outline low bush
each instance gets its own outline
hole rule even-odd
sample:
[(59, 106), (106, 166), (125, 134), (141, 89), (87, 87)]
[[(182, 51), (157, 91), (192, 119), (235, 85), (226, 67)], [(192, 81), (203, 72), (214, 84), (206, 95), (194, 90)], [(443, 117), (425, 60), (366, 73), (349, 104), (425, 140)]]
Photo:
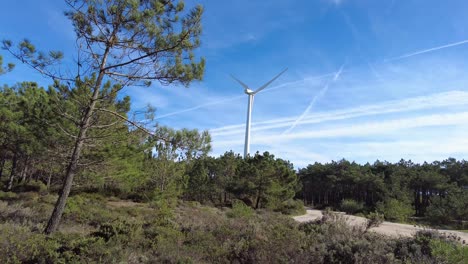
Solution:
[(364, 208), (364, 207), (363, 203), (355, 201), (356, 200), (350, 199), (345, 199), (341, 202), (340, 206), (340, 210), (349, 214), (353, 214), (361, 212)]
[(468, 262), (468, 247), (459, 245), (454, 243), (447, 243), (446, 241), (439, 239), (432, 239), (429, 244), (431, 250), (431, 254), (441, 263), (458, 263), (460, 264)]
[(66, 221), (82, 224), (89, 224), (93, 226), (97, 226), (101, 223), (109, 222), (117, 218), (118, 214), (114, 216), (108, 208), (107, 209), (103, 196), (97, 195), (82, 193), (84, 194), (75, 195), (68, 198), (64, 213), (64, 217)]
[(305, 214), (306, 212), (303, 202), (301, 200), (297, 200), (289, 199), (290, 200), (283, 201), (278, 209), (274, 210), (280, 212), (287, 215), (298, 215)]
[(56, 241), (47, 239), (44, 235), (32, 232), (28, 227), (9, 223), (0, 224), (0, 259), (2, 263), (56, 263), (59, 257), (59, 253), (56, 251), (60, 245)]
[(92, 233), (92, 236), (102, 238), (106, 241), (108, 241), (112, 238), (119, 239), (122, 241), (129, 241), (134, 237), (141, 233), (142, 224), (135, 221), (130, 221), (122, 219), (118, 219), (111, 222), (100, 224), (98, 231)]
[(408, 204), (396, 199), (389, 199), (384, 202), (378, 202), (376, 208), (378, 212), (384, 214), (386, 220), (400, 222), (406, 222), (409, 218), (410, 217), (414, 215), (414, 209), (410, 206), (412, 205)]
[(34, 219), (36, 214), (35, 213), (31, 208), (27, 207), (23, 207), (21, 203), (11, 204), (5, 203), (7, 202), (0, 201), (0, 221), (9, 221), (19, 223), (24, 223)]
[(243, 218), (252, 216), (255, 213), (253, 209), (245, 204), (245, 203), (239, 200), (235, 200), (232, 204), (232, 208), (229, 212), (228, 210), (227, 216), (233, 218)]
[(46, 194), (48, 191), (47, 186), (43, 183), (39, 181), (32, 181), (28, 182), (24, 182), (14, 186), (13, 191), (16, 192), (35, 192), (41, 194)]
[(18, 196), (16, 193), (12, 192), (8, 192), (0, 191), (0, 200), (7, 201), (15, 200), (19, 197)]

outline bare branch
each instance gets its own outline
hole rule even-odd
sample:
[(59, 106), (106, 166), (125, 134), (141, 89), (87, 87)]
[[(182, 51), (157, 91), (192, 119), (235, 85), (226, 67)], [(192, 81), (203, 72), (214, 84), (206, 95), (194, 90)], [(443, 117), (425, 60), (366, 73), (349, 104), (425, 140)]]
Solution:
[(95, 125), (89, 127), (92, 129), (101, 129), (108, 128), (114, 126), (119, 123), (121, 122), (117, 121), (109, 124), (103, 125)]
[(104, 112), (109, 113), (117, 117), (118, 117), (126, 122), (127, 122), (133, 126), (134, 126), (149, 135), (154, 136), (154, 133), (151, 132), (145, 128), (141, 126), (135, 122), (130, 120), (124, 116), (116, 112), (106, 109), (100, 108), (96, 108), (97, 111), (101, 111)]

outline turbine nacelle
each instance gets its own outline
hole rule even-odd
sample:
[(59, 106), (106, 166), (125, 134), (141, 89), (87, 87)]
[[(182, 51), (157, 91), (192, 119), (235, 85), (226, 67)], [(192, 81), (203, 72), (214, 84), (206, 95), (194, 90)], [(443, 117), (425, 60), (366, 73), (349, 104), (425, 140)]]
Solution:
[(231, 77), (235, 80), (244, 88), (244, 92), (249, 95), (254, 95), (258, 93), (269, 85), (278, 78), (286, 71), (287, 71), (287, 68), (286, 68), (272, 79), (254, 91), (250, 89), (248, 85), (236, 78), (235, 76), (231, 75)]

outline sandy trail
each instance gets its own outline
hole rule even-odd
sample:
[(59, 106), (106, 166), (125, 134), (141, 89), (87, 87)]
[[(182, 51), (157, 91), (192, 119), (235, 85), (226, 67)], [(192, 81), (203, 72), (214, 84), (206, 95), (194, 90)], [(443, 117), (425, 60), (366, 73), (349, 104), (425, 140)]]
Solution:
[[(371, 230), (381, 234), (392, 236), (401, 236), (406, 237), (413, 236), (417, 231), (422, 230), (429, 230), (427, 228), (406, 224), (395, 223), (384, 221), (380, 226), (372, 228)], [(311, 209), (307, 209), (305, 215), (293, 217), (296, 221), (301, 222), (306, 222), (310, 221), (315, 220), (322, 217), (322, 212), (318, 210)], [(437, 229), (433, 229), (438, 231), (447, 235), (452, 235), (460, 237), (460, 242), (465, 241), (465, 246), (468, 242), (468, 233), (461, 232), (457, 231)], [(366, 218), (350, 215), (345, 215), (347, 223), (351, 225), (364, 225), (366, 222)]]

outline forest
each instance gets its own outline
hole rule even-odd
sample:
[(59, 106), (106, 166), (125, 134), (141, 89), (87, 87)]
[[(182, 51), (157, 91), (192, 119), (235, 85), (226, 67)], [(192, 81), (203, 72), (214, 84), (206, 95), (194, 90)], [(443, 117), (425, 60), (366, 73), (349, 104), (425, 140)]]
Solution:
[(302, 192), (297, 195), (307, 204), (315, 205), (320, 208), (329, 206), (350, 213), (362, 213), (376, 211), (383, 213), (387, 220), (402, 222), (408, 221), (412, 217), (424, 218), (434, 225), (453, 225), (466, 230), (466, 221), (468, 217), (468, 162), (464, 160), (460, 161), (450, 158), (443, 161), (435, 161), (431, 163), (416, 164), (410, 161), (401, 160), (397, 163), (392, 163), (379, 161), (362, 165), (344, 160), (324, 164), (316, 163), (299, 170), (298, 175), (302, 184)]
[[(122, 95), (121, 90), (127, 86), (149, 86), (153, 83), (187, 86), (203, 78), (205, 59), (194, 55), (200, 45), (202, 6), (196, 6), (188, 10), (182, 1), (133, 1), (129, 0), (83, 1), (66, 0), (70, 9), (64, 13), (72, 22), (79, 45), (76, 75), (68, 76), (59, 70), (64, 55), (59, 51), (41, 52), (27, 39), (17, 42), (3, 39), (3, 52), (17, 60), (5, 63), (0, 55), (0, 78), (14, 70), (14, 63), (24, 63), (51, 80), (46, 88), (26, 76), (17, 84), (4, 84), (0, 89), (0, 261), (5, 263), (291, 263), (463, 263), (468, 257), (467, 248), (454, 238), (432, 231), (421, 231), (413, 237), (389, 237), (369, 231), (369, 227), (351, 227), (333, 210), (366, 216), (378, 214), (390, 221), (415, 222), (457, 229), (467, 229), (468, 211), (468, 162), (450, 158), (439, 162), (417, 164), (403, 160), (395, 164), (381, 161), (363, 165), (343, 160), (324, 164), (316, 163), (297, 170), (287, 157), (277, 157), (270, 152), (256, 153), (245, 158), (229, 150), (217, 157), (210, 155), (212, 141), (209, 132), (189, 128), (175, 129), (154, 123), (155, 110), (151, 107), (139, 112), (133, 112), (131, 95)], [(322, 219), (298, 224), (290, 216), (305, 214), (305, 206), (326, 210)]]

